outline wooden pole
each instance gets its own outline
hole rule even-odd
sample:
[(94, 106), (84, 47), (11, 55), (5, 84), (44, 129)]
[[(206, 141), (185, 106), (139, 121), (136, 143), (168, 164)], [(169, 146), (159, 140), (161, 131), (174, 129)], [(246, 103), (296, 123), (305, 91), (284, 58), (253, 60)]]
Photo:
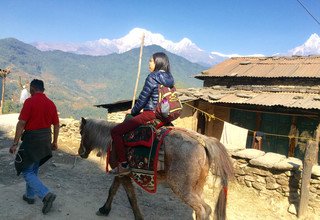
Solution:
[(315, 136), (316, 142), (316, 151), (315, 164), (318, 165), (319, 151), (320, 131), (320, 123), (317, 128)]
[(134, 91), (132, 103), (132, 107), (130, 108), (133, 108), (135, 103), (137, 88), (138, 88), (138, 84), (140, 76), (141, 66), (142, 55), (144, 42), (145, 34), (143, 33), (141, 41), (140, 52), (139, 59), (138, 70), (136, 82)]
[(5, 86), (6, 76), (11, 72), (10, 69), (6, 69), (2, 70), (0, 68), (0, 76), (2, 79), (2, 90), (1, 94), (0, 109), (0, 114), (3, 114), (4, 99), (5, 95)]
[(0, 114), (3, 114), (3, 110), (4, 100), (4, 92), (5, 82), (4, 84), (5, 80), (5, 77), (2, 77), (2, 90), (1, 95), (0, 110)]
[(308, 208), (309, 196), (310, 180), (311, 178), (312, 168), (315, 163), (316, 154), (317, 150), (316, 149), (319, 144), (320, 126), (320, 125), (319, 125), (316, 132), (316, 141), (309, 141), (306, 149), (304, 161), (303, 166), (302, 178), (300, 194), (300, 201), (298, 213), (298, 217), (301, 218), (305, 216), (306, 216)]

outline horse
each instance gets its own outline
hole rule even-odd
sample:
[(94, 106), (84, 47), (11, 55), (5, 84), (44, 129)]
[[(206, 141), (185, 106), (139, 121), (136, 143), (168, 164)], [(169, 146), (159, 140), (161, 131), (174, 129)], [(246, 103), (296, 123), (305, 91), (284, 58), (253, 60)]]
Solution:
[[(211, 207), (206, 203), (202, 197), (203, 189), (210, 170), (216, 177), (220, 176), (220, 181), (221, 189), (216, 204), (214, 214), (217, 219), (222, 220), (226, 219), (226, 202), (228, 182), (234, 178), (234, 174), (233, 165), (229, 155), (223, 144), (215, 138), (205, 136), (193, 131), (173, 127), (171, 131), (165, 136), (161, 146), (164, 151), (164, 170), (157, 171), (158, 180), (166, 181), (174, 193), (179, 197), (195, 211), (196, 219), (199, 220), (209, 219), (212, 211)], [(81, 118), (80, 131), (81, 139), (78, 151), (79, 155), (83, 158), (87, 158), (92, 150), (97, 150), (104, 155), (112, 144), (111, 131), (113, 127), (117, 125), (117, 123), (102, 120)], [(138, 205), (134, 187), (130, 176), (115, 176), (109, 191), (108, 197), (104, 205), (95, 213), (100, 216), (102, 215), (107, 216), (111, 209), (112, 201), (121, 183), (127, 194), (135, 219), (144, 219)], [(109, 164), (112, 169), (118, 165), (115, 150), (111, 150), (111, 155), (109, 159)]]

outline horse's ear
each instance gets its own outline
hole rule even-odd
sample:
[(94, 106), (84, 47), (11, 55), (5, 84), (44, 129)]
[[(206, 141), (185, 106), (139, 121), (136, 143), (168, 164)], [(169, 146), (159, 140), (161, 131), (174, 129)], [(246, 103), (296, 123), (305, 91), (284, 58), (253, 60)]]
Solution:
[(85, 125), (86, 123), (86, 119), (82, 117), (81, 118), (81, 124)]

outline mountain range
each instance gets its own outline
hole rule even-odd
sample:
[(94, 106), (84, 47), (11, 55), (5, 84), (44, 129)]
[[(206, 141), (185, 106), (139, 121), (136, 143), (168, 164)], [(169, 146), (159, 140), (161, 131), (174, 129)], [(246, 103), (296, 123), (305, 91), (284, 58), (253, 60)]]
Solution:
[[(216, 64), (228, 58), (238, 56), (265, 56), (262, 54), (254, 54), (248, 55), (230, 54), (228, 55), (217, 52), (208, 52), (200, 48), (188, 38), (184, 38), (178, 42), (174, 42), (170, 40), (165, 39), (164, 36), (158, 33), (153, 33), (147, 30), (140, 28), (135, 28), (122, 38), (110, 40), (106, 38), (82, 43), (57, 43), (39, 42), (31, 43), (40, 50), (44, 51), (57, 50), (79, 54), (82, 54), (95, 56), (106, 55), (114, 53), (120, 54), (135, 48), (140, 47), (143, 34), (144, 36), (144, 45), (158, 45), (170, 52), (185, 58), (190, 61), (208, 67)], [(292, 49), (287, 52), (282, 53), (282, 55), (303, 55), (301, 56), (320, 54), (320, 37), (314, 33), (310, 37), (305, 43)]]
[[(42, 51), (31, 45), (25, 43), (13, 38), (0, 39), (0, 68), (4, 69), (11, 66), (11, 72), (8, 77), (5, 96), (6, 102), (13, 105), (18, 102), (20, 93), (18, 81), (21, 76), (23, 84), (35, 78), (39, 78), (45, 80), (46, 92), (56, 103), (62, 117), (67, 117), (71, 116), (76, 117), (99, 114), (93, 105), (113, 102), (126, 99), (127, 100), (132, 99), (138, 70), (138, 65), (140, 49), (136, 48), (130, 50), (119, 54), (115, 53), (103, 56), (98, 56), (82, 55), (55, 50), (56, 51)], [(148, 61), (153, 53), (161, 51), (165, 52), (169, 57), (172, 71), (178, 88), (194, 87), (198, 87), (202, 85), (202, 81), (195, 79), (192, 75), (199, 73), (207, 67), (191, 62), (184, 58), (174, 54), (157, 45), (151, 45), (143, 48), (143, 54), (141, 62), (141, 73), (137, 97), (148, 73)], [(106, 110), (99, 111), (105, 116)], [(20, 106), (11, 106), (11, 110)]]

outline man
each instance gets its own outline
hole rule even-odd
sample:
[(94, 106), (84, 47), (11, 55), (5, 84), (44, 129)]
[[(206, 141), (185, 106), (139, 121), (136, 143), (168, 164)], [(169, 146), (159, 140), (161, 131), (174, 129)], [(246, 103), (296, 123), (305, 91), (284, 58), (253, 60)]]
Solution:
[[(21, 137), (22, 142), (16, 156), (15, 165), (18, 176), (21, 172), (26, 182), (26, 192), (23, 196), (23, 200), (32, 205), (35, 201), (35, 196), (38, 196), (43, 202), (42, 212), (45, 214), (49, 212), (56, 197), (54, 193), (50, 192), (48, 188), (44, 185), (38, 177), (38, 173), (39, 167), (52, 157), (52, 150), (56, 150), (58, 147), (57, 143), (59, 132), (59, 120), (57, 110), (55, 105), (44, 93), (44, 84), (42, 80), (34, 79), (30, 84), (30, 91), (31, 97), (25, 100), (19, 116), (19, 120), (16, 126), (16, 130), (13, 144), (10, 148), (10, 153), (16, 153), (18, 144)], [(53, 125), (53, 140), (52, 142), (51, 129), (51, 125)]]
[(25, 100), (29, 97), (29, 92), (27, 90), (26, 85), (22, 85), (24, 86), (21, 88), (23, 88), (20, 95), (20, 104), (23, 104)]

